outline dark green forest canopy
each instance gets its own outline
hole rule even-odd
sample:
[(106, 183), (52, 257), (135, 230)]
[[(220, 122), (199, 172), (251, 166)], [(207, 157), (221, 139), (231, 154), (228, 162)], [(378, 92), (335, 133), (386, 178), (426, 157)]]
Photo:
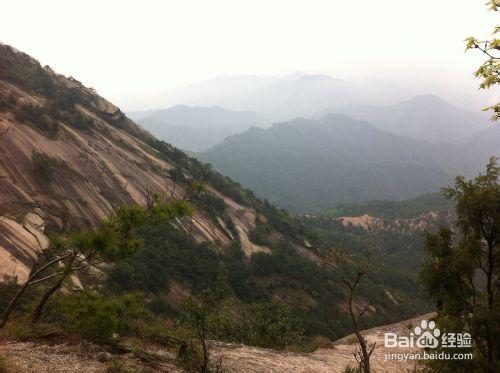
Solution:
[(497, 127), (459, 143), (435, 143), (398, 136), (379, 129), (367, 122), (356, 120), (344, 115), (332, 114), (317, 120), (297, 119), (287, 122), (275, 124), (267, 129), (253, 128), (241, 134), (230, 137), (223, 142), (198, 155), (202, 159), (213, 164), (215, 169), (253, 190), (256, 194), (294, 213), (320, 213), (341, 204), (350, 204), (373, 200), (401, 200), (416, 197), (425, 193), (437, 193), (443, 185), (449, 184), (457, 174), (474, 175), (500, 147)]
[(393, 219), (409, 219), (421, 216), (432, 211), (437, 212), (444, 212), (452, 210), (454, 206), (453, 202), (447, 199), (440, 193), (434, 193), (432, 194), (427, 194), (411, 199), (400, 201), (374, 200), (361, 203), (345, 204), (339, 205), (332, 209), (326, 211), (324, 215), (332, 217), (353, 216), (359, 216), (367, 214), (378, 218)]

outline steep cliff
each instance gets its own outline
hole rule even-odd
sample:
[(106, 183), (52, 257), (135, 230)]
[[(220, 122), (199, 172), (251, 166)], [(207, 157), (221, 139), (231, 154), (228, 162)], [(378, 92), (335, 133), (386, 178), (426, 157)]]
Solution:
[[(235, 201), (212, 185), (226, 183), (232, 189), (238, 189), (237, 185), (212, 172), (165, 143), (159, 142), (126, 117), (118, 108), (75, 80), (55, 73), (48, 67), (41, 67), (38, 62), (27, 55), (5, 45), (0, 46), (0, 282), (16, 275), (21, 283), (26, 277), (38, 254), (48, 243), (44, 232), (93, 226), (110, 214), (114, 206), (122, 204), (145, 204), (147, 192), (169, 192), (178, 197), (185, 195), (194, 170), (206, 173), (197, 177), (206, 178), (209, 194), (223, 198), (225, 206), (224, 215), (233, 222), (239, 235), (243, 251), (248, 255), (254, 252), (270, 250), (250, 242), (248, 235), (255, 227), (256, 211), (247, 204)], [(201, 242), (217, 242), (221, 248), (226, 248), (235, 238), (221, 219), (214, 219), (202, 209), (198, 209), (189, 223), (191, 235)], [(180, 176), (175, 177), (175, 171), (180, 171)], [(242, 196), (246, 192), (237, 190)]]

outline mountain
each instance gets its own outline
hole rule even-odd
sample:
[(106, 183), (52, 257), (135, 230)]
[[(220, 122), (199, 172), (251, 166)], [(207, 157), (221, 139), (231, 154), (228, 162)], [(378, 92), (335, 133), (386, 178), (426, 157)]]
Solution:
[[(265, 88), (279, 80), (277, 77), (263, 77), (251, 75), (224, 75), (161, 93), (149, 96), (135, 97), (124, 104), (132, 110), (164, 108), (182, 104), (198, 106), (209, 106), (218, 105), (223, 106), (221, 100), (236, 95), (243, 95), (258, 91)], [(284, 77), (285, 80), (299, 77), (303, 74), (299, 72), (293, 74), (289, 77)]]
[(251, 110), (273, 121), (279, 121), (288, 120), (297, 117), (308, 117), (323, 109), (332, 105), (332, 103), (339, 107), (344, 106), (353, 102), (363, 102), (359, 94), (350, 84), (340, 79), (335, 79), (325, 75), (304, 75), (295, 79), (283, 80), (274, 83), (258, 91), (243, 95), (235, 95), (225, 98), (222, 106), (238, 110)]
[[(139, 97), (124, 103), (128, 110), (143, 110), (126, 112), (132, 120), (139, 120), (159, 108), (167, 108), (179, 105), (210, 107), (219, 106), (229, 110), (254, 112), (271, 122), (287, 121), (297, 117), (320, 118), (329, 113), (344, 113), (357, 119), (367, 120), (376, 125), (387, 126), (388, 130), (403, 128), (409, 128), (395, 133), (407, 136), (417, 135), (434, 142), (433, 134), (441, 133), (433, 127), (440, 128), (441, 122), (454, 125), (444, 127), (460, 131), (456, 134), (444, 132), (451, 139), (470, 134), (475, 130), (484, 129), (488, 119), (480, 111), (482, 104), (492, 98), (484, 92), (473, 95), (464, 95), (457, 91), (449, 88), (409, 86), (403, 87), (383, 81), (347, 81), (320, 74), (309, 74), (298, 71), (284, 76), (225, 75), (183, 87), (177, 88), (161, 94)], [(430, 128), (429, 132), (422, 135), (419, 130), (411, 132), (416, 122), (417, 128)], [(453, 106), (435, 96), (428, 95), (427, 92), (433, 92), (462, 109)], [(474, 110), (476, 114), (466, 110)]]
[[(179, 198), (188, 197), (195, 210), (193, 216), (175, 219), (171, 224), (143, 227), (135, 232), (143, 244), (142, 248), (127, 258), (114, 264), (85, 270), (70, 278), (55, 302), (47, 304), (47, 315), (78, 316), (78, 325), (58, 319), (58, 325), (64, 329), (88, 325), (93, 333), (96, 329), (93, 311), (81, 313), (79, 307), (63, 308), (63, 313), (52, 312), (59, 302), (78, 301), (80, 295), (106, 299), (139, 292), (145, 296), (141, 304), (156, 323), (143, 330), (148, 336), (159, 326), (175, 325), (185, 319), (184, 303), (208, 292), (222, 291), (225, 298), (215, 311), (217, 316), (224, 314), (239, 333), (223, 328), (209, 338), (221, 338), (227, 341), (279, 348), (296, 343), (304, 343), (319, 335), (334, 339), (350, 333), (349, 317), (345, 307), (346, 291), (342, 279), (351, 274), (372, 244), (372, 236), (343, 226), (339, 222), (322, 237), (295, 217), (258, 198), (250, 191), (163, 141), (158, 140), (124, 115), (120, 109), (74, 79), (60, 75), (21, 52), (0, 43), (0, 309), (4, 309), (14, 290), (24, 283), (32, 269), (48, 255), (51, 234), (96, 227), (120, 205), (146, 204), (152, 193), (163, 193)], [(430, 308), (418, 289), (415, 272), (402, 261), (395, 271), (382, 260), (370, 267), (372, 275), (357, 295), (357, 301), (370, 303), (370, 312), (363, 321), (363, 328), (421, 314)], [(57, 280), (50, 275), (47, 282), (35, 285), (14, 316), (25, 320), (36, 295), (49, 290)], [(401, 235), (390, 239), (397, 245), (390, 250), (412, 251), (417, 259), (424, 257), (419, 237)], [(322, 259), (339, 242), (344, 242), (349, 261), (340, 263), (332, 271)], [(284, 335), (270, 329), (266, 325), (282, 325), (286, 319)], [(191, 193), (200, 183), (204, 183), (204, 191)], [(384, 241), (379, 241), (381, 255), (386, 255)], [(141, 324), (152, 321), (146, 318), (137, 321)], [(300, 136), (308, 140), (307, 130)], [(156, 340), (166, 340), (162, 333)], [(252, 128), (249, 133), (264, 131)], [(107, 316), (104, 310), (98, 318)], [(256, 331), (264, 336), (256, 338)]]
[(380, 129), (392, 132), (401, 136), (434, 142), (455, 142), (463, 140), (475, 133), (485, 129), (490, 125), (487, 114), (482, 116), (480, 112), (475, 113), (462, 110), (433, 95), (421, 95), (408, 100), (389, 106), (352, 105), (336, 110), (329, 110), (349, 115), (353, 118), (368, 121)]
[[(335, 79), (325, 75), (313, 74), (305, 74), (301, 72), (297, 72), (281, 77), (261, 77), (244, 75), (236, 76), (223, 76), (174, 90), (167, 93), (149, 98), (144, 104), (139, 98), (127, 106), (133, 108), (141, 107), (148, 109), (162, 108), (179, 105), (200, 106), (219, 106), (229, 110), (255, 112), (270, 121), (288, 120), (298, 116), (309, 116), (327, 108), (331, 108), (334, 103), (336, 107), (341, 107), (354, 102), (362, 103), (373, 102), (364, 98), (361, 90), (340, 79)], [(138, 119), (135, 112), (131, 112), (133, 116)]]
[(137, 118), (139, 115), (138, 123), (147, 130), (160, 139), (168, 141), (173, 145), (187, 151), (203, 151), (225, 139), (228, 136), (243, 132), (253, 126), (261, 126), (265, 123), (263, 118), (253, 112), (243, 111), (230, 111), (217, 106), (207, 107), (189, 107), (184, 105), (180, 105), (164, 110), (156, 110), (149, 113), (145, 112), (142, 117), (138, 112), (133, 113)]
[[(237, 235), (242, 250), (249, 256), (254, 252), (270, 250), (251, 242), (248, 235), (255, 227), (255, 219), (260, 213), (251, 206), (265, 206), (248, 191), (244, 190), (236, 183), (209, 169), (172, 146), (158, 140), (124, 115), (120, 109), (74, 79), (57, 74), (48, 67), (43, 67), (32, 57), (0, 43), (0, 232), (0, 281), (16, 276), (21, 283), (26, 278), (38, 255), (49, 244), (43, 232), (56, 232), (95, 226), (109, 215), (115, 207), (124, 204), (145, 204), (148, 192), (168, 191), (176, 196), (185, 195), (193, 178), (207, 178), (209, 190), (203, 198), (193, 202), (200, 206), (189, 224), (192, 237), (198, 242), (216, 243), (221, 249), (229, 247)], [(228, 222), (238, 234), (231, 232), (224, 221)], [(211, 206), (218, 203), (216, 212)]]
[(460, 173), (471, 175), (481, 169), (489, 157), (497, 153), (500, 146), (499, 128), (491, 129), (496, 135), (490, 135), (490, 143), (483, 143), (473, 138), (461, 144), (438, 144), (403, 137), (381, 130), (366, 122), (352, 119), (340, 114), (327, 116), (317, 121), (302, 119), (276, 124), (266, 130), (253, 128), (242, 134), (231, 137), (198, 156), (205, 161), (212, 163), (216, 169), (255, 191), (259, 195), (293, 212), (319, 212), (343, 203), (361, 202), (376, 199), (402, 199), (414, 197), (424, 193), (439, 191), (440, 187), (452, 181), (454, 176)]

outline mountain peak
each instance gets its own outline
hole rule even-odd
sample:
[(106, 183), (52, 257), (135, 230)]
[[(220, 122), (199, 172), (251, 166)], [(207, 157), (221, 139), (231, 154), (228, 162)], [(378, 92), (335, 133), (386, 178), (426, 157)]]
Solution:
[(307, 82), (345, 82), (342, 80), (333, 78), (327, 75), (321, 74), (306, 74), (299, 78), (298, 81)]
[(302, 71), (298, 70), (286, 75), (281, 78), (281, 79), (286, 80), (296, 80), (301, 78), (307, 75), (307, 74)]
[(450, 105), (445, 100), (438, 96), (433, 94), (421, 94), (423, 95), (418, 95), (407, 101), (408, 102), (416, 103), (429, 104), (441, 104)]

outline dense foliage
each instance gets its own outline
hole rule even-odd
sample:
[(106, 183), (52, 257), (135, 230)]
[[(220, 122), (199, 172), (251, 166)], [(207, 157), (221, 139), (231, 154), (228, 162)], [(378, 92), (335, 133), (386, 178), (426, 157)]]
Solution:
[(125, 335), (132, 332), (134, 325), (134, 321), (148, 318), (148, 312), (144, 305), (143, 300), (140, 293), (129, 293), (117, 296), (110, 297), (106, 297), (99, 293), (94, 291), (85, 291), (68, 296), (60, 296), (53, 302), (50, 313), (45, 320), (50, 321), (63, 323), (69, 331), (79, 334), (87, 338), (93, 339), (105, 342), (111, 340), (114, 335)]
[(496, 137), (489, 141), (477, 141), (473, 138), (461, 144), (427, 142), (399, 136), (376, 128), (369, 123), (355, 120), (343, 115), (329, 115), (319, 120), (296, 119), (288, 122), (276, 124), (267, 129), (253, 128), (239, 135), (233, 136), (199, 155), (200, 159), (212, 163), (217, 170), (239, 182), (244, 186), (253, 190), (258, 197), (266, 198), (281, 207), (295, 213), (320, 213), (339, 204), (348, 204), (358, 201), (381, 200), (398, 200), (415, 197), (422, 194), (438, 192), (441, 186), (452, 181), (454, 176), (459, 173), (470, 175), (476, 173), (492, 154), (496, 152), (500, 144)]
[[(299, 254), (293, 246), (283, 241), (273, 245), (267, 242), (273, 248), (271, 254), (261, 253), (253, 254), (250, 260), (246, 260), (238, 242), (222, 253), (213, 245), (196, 243), (183, 232), (172, 226), (147, 227), (140, 233), (144, 240), (144, 249), (111, 269), (105, 288), (112, 294), (142, 289), (155, 297), (149, 306), (152, 312), (171, 316), (182, 315), (172, 302), (164, 299), (173, 284), (180, 284), (194, 295), (203, 293), (207, 289), (224, 291), (227, 302), (244, 307), (262, 307), (276, 300), (289, 305), (304, 328), (304, 336), (309, 337), (321, 334), (334, 339), (349, 333), (350, 325), (347, 315), (337, 306), (345, 299), (345, 290), (341, 285), (343, 276), (349, 273), (355, 263), (373, 242), (372, 237), (363, 231), (348, 231), (340, 225), (335, 226), (309, 222), (309, 230), (314, 231), (315, 241), (326, 246), (335, 242), (349, 242), (342, 254), (349, 259), (333, 271)], [(387, 233), (378, 235), (375, 244), (384, 250), (380, 257), (380, 264), (374, 265), (373, 272), (359, 292), (359, 296), (370, 301), (378, 311), (366, 319), (366, 326), (410, 316), (427, 309), (416, 284), (414, 268), (418, 268), (423, 256), (418, 236), (407, 236)], [(230, 334), (226, 335), (220, 330), (220, 338), (233, 340)], [(386, 291), (390, 293), (401, 304), (395, 304), (388, 296)], [(409, 255), (415, 258), (415, 264), (408, 260)], [(266, 345), (253, 340), (256, 345)]]
[(300, 345), (303, 341), (303, 330), (298, 310), (290, 306), (276, 302), (243, 303), (233, 298), (227, 297), (222, 290), (207, 290), (189, 299), (184, 303), (179, 320), (179, 327), (196, 325), (196, 321), (203, 319), (207, 327), (208, 337), (216, 339), (221, 339), (232, 342), (271, 348), (283, 348), (294, 345)]
[(474, 360), (445, 360), (435, 361), (432, 365), (440, 369), (485, 372), (497, 372), (500, 368), (500, 312), (498, 272), (499, 257), (498, 242), (500, 231), (500, 187), (499, 180), (500, 170), (494, 157), (488, 165), (486, 174), (480, 175), (473, 180), (457, 177), (455, 186), (444, 189), (445, 195), (456, 201), (456, 209), (459, 230), (455, 241), (453, 232), (447, 228), (442, 228), (439, 232), (427, 235), (426, 242), (428, 257), (421, 270), (421, 280), (429, 295), (435, 300), (438, 312), (437, 323), (443, 332), (466, 332), (472, 334)]
[(330, 217), (353, 216), (360, 216), (366, 214), (379, 218), (392, 219), (408, 219), (417, 217), (432, 211), (437, 212), (445, 212), (453, 209), (453, 203), (445, 198), (442, 194), (438, 193), (432, 194), (425, 194), (411, 199), (399, 201), (375, 200), (359, 203), (347, 204), (339, 205), (334, 208), (327, 211), (325, 215)]

